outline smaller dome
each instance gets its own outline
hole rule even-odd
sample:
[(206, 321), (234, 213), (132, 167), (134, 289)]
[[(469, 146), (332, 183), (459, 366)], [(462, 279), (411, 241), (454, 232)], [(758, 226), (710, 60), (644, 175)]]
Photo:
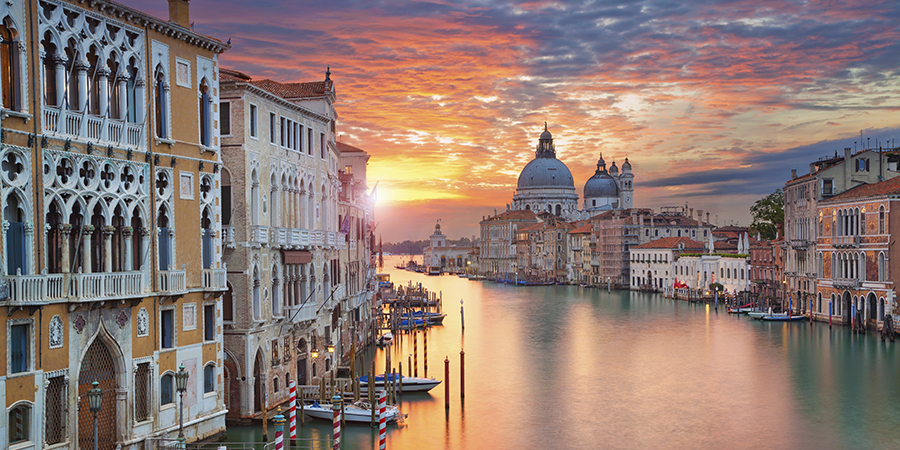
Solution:
[(607, 173), (601, 173), (597, 172), (587, 181), (584, 188), (584, 199), (603, 197), (618, 197), (619, 194), (617, 185), (614, 179)]
[(549, 131), (547, 126), (547, 122), (545, 122), (545, 126), (544, 130), (541, 134), (539, 139), (542, 140), (548, 139), (552, 139), (552, 135)]
[(441, 227), (439, 223), (436, 223), (435, 229), (436, 231), (440, 231), (441, 229)]
[(632, 167), (628, 160), (627, 156), (625, 159), (625, 161), (622, 165), (622, 169), (623, 173), (630, 173)]
[(613, 162), (609, 169), (609, 174), (614, 177), (618, 175), (618, 172), (619, 170), (616, 165), (615, 162)]

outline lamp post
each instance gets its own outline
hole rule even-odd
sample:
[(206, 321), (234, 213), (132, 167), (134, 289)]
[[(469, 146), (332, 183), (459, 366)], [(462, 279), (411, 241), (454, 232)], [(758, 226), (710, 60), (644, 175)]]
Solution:
[(175, 374), (176, 388), (179, 394), (180, 399), (179, 422), (179, 433), (178, 437), (181, 449), (185, 448), (185, 439), (183, 431), (183, 396), (187, 388), (187, 383), (189, 376), (189, 372), (185, 371), (184, 365), (182, 363), (179, 367), (179, 371)]
[(102, 404), (102, 391), (99, 387), (99, 382), (95, 380), (92, 384), (92, 388), (88, 391), (88, 397), (90, 410), (93, 414), (94, 450), (98, 450), (98, 422), (97, 415), (101, 408)]

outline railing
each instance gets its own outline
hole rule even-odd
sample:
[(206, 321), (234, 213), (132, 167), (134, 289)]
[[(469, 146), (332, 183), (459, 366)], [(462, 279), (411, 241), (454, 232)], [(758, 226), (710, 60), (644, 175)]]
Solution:
[(143, 272), (136, 271), (128, 272), (98, 273), (86, 273), (70, 274), (69, 290), (68, 295), (71, 301), (78, 301), (140, 297), (144, 294)]
[(289, 306), (285, 307), (287, 316), (295, 323), (297, 323), (315, 320), (316, 316), (316, 305), (311, 301), (302, 306)]
[(299, 245), (302, 247), (310, 247), (311, 245), (311, 238), (310, 234), (311, 234), (309, 230), (301, 229), (299, 230), (298, 230), (300, 234), (300, 238)]
[(275, 244), (281, 246), (288, 245), (288, 228), (277, 228), (275, 232), (274, 231), (275, 237)]
[(832, 283), (834, 287), (838, 287), (848, 289), (858, 289), (861, 284), (860, 280), (857, 278), (834, 278)]
[(226, 248), (230, 248), (232, 249), (236, 248), (236, 243), (235, 228), (232, 224), (228, 226), (224, 226), (223, 229), (225, 236), (225, 244)]
[(102, 118), (94, 116), (88, 116), (86, 122), (86, 138), (94, 140), (99, 140), (102, 138), (103, 122)]
[(158, 287), (160, 292), (169, 293), (182, 292), (186, 292), (187, 289), (186, 284), (186, 270), (171, 270), (167, 271), (158, 271)]
[(120, 121), (108, 121), (108, 131), (107, 140), (114, 142), (120, 142), (123, 134), (124, 122)]
[(809, 241), (804, 239), (792, 239), (790, 242), (791, 247), (794, 249), (805, 249), (809, 246)]
[(43, 129), (49, 131), (54, 132), (58, 132), (58, 124), (60, 112), (58, 108), (53, 108), (45, 106), (43, 108)]
[(251, 233), (250, 239), (252, 244), (259, 245), (264, 245), (268, 244), (269, 240), (268, 235), (268, 227), (264, 226), (255, 225), (251, 227)]
[(77, 111), (71, 111), (64, 108), (43, 105), (43, 127), (45, 131), (79, 137), (85, 140), (96, 141), (103, 143), (128, 145), (140, 148), (145, 147), (145, 143), (142, 138), (144, 130), (142, 124), (88, 114)]
[(326, 239), (326, 245), (330, 247), (332, 247), (336, 246), (337, 239), (336, 236), (336, 232), (327, 232)]
[(835, 236), (832, 240), (832, 247), (859, 248), (859, 236)]
[(297, 247), (301, 245), (301, 230), (293, 228), (289, 230), (289, 234), (288, 241), (290, 246)]
[(310, 231), (310, 246), (324, 246), (324, 232), (320, 230)]
[(218, 269), (202, 269), (203, 288), (206, 290), (223, 290), (227, 289), (227, 276), (225, 267)]
[[(151, 450), (218, 450), (222, 448), (227, 448), (227, 450), (273, 450), (276, 448), (275, 441), (265, 442), (224, 442), (208, 441), (202, 442), (182, 443), (178, 438), (147, 438), (147, 445), (142, 447)], [(298, 438), (291, 442), (290, 447), (294, 449), (328, 449), (332, 448), (333, 442), (329, 436), (324, 438)], [(318, 386), (310, 386), (304, 388), (309, 389), (315, 388), (314, 395), (308, 394), (307, 398), (313, 399), (318, 398)], [(275, 413), (270, 411), (270, 415)]]
[(126, 144), (133, 146), (142, 147), (143, 142), (141, 138), (142, 132), (143, 127), (139, 124), (130, 123), (126, 123)]

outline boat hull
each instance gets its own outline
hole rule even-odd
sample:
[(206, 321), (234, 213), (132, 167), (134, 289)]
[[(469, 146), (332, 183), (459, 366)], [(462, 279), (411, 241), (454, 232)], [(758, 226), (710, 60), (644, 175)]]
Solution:
[[(372, 412), (370, 408), (363, 408), (352, 405), (347, 405), (344, 409), (344, 421), (352, 423), (361, 423), (370, 424)], [(333, 410), (331, 404), (314, 404), (304, 406), (304, 412), (308, 417), (325, 420), (333, 421)], [(399, 409), (395, 407), (388, 407), (385, 413), (387, 422), (396, 421), (400, 415)], [(376, 420), (378, 419), (378, 415), (376, 411)]]
[[(409, 377), (404, 376), (402, 379), (402, 388), (401, 392), (407, 393), (412, 392), (427, 392), (441, 383), (441, 381), (433, 378)], [(376, 389), (380, 389), (384, 388), (384, 376), (375, 377), (375, 385)], [(360, 377), (360, 388), (362, 389), (368, 387), (368, 376)], [(391, 379), (390, 374), (387, 379)]]

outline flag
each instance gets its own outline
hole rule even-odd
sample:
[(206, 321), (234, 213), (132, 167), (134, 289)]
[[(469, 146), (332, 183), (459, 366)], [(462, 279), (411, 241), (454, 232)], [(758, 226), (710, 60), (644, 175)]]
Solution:
[(346, 235), (350, 233), (350, 217), (348, 214), (344, 219), (344, 220), (341, 226), (340, 232)]
[(369, 196), (369, 197), (372, 202), (373, 203), (377, 202), (377, 188), (379, 181), (374, 185)]

